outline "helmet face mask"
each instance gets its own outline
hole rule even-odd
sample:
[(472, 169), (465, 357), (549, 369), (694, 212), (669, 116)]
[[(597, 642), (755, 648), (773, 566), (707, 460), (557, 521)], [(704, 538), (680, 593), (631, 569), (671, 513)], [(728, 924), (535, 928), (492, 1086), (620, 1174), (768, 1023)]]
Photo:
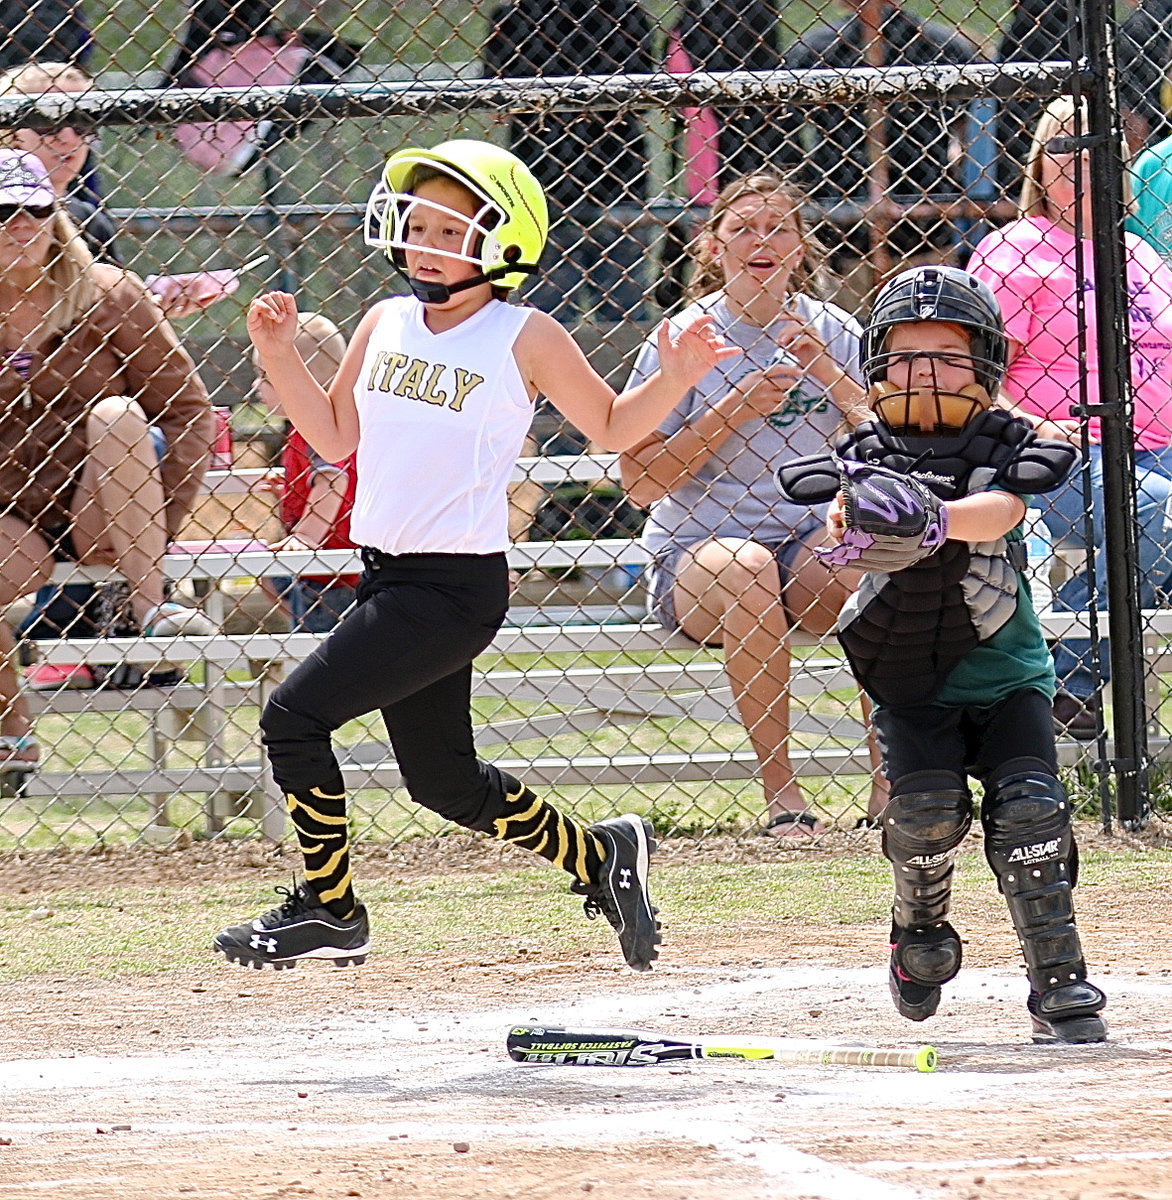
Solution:
[[(979, 383), (968, 384), (955, 391), (942, 389), (937, 386), (901, 389), (891, 382), (880, 382), (872, 385), (868, 395), (868, 404), (893, 433), (900, 436), (949, 436), (963, 430), (979, 413), (991, 407), (990, 396)], [(929, 360), (933, 355), (922, 355)]]
[(488, 202), (483, 200), (473, 217), (444, 205), (409, 193), (389, 192), (380, 180), (368, 201), (366, 217), (367, 243), (387, 251), (389, 257), (399, 269), (406, 270), (404, 251), (419, 248), (419, 244), (411, 242), (409, 231), (411, 217), (420, 210), (458, 222), (466, 228), (461, 250), (455, 251), (431, 246), (427, 247), (429, 253), (469, 264), (482, 271), (503, 263), (500, 242), (492, 235), (492, 228), (501, 222), (501, 214)]
[[(480, 269), (471, 284), (489, 282), (506, 290), (518, 286), (534, 273), (548, 234), (548, 216), (544, 193), (529, 169), (511, 153), (486, 141), (454, 140), (429, 149), (407, 149), (391, 155), (367, 204), (364, 232), (365, 243), (382, 249), (397, 270), (406, 275), (405, 250), (412, 245), (407, 239), (409, 214), (418, 204), (454, 217), (469, 227), (461, 252), (435, 251), (444, 256), (468, 262)], [(478, 208), (472, 218), (411, 194), (421, 169), (430, 177), (437, 175), (453, 180), (471, 194)]]
[[(895, 433), (946, 434), (961, 431), (979, 412), (990, 407), (1005, 375), (1008, 349), (999, 306), (991, 290), (976, 277), (953, 267), (925, 266), (902, 272), (880, 290), (863, 333), (860, 358), (864, 378), (869, 387), (868, 402)], [(962, 355), (925, 350), (894, 353), (889, 349), (892, 332), (898, 325), (935, 322), (958, 327), (967, 337), (969, 352)], [(932, 363), (931, 386), (898, 388), (889, 377), (892, 366), (919, 360)], [(947, 368), (966, 367), (976, 381), (952, 388), (937, 387), (937, 361)]]

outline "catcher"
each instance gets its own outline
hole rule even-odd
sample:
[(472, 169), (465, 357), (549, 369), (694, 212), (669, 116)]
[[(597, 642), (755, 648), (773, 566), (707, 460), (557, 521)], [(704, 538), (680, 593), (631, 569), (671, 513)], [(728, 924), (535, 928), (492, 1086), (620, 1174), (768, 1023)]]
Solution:
[(1006, 365), (1006, 343), (998, 303), (984, 283), (956, 268), (929, 266), (903, 272), (881, 289), (862, 337), (862, 369), (874, 418), (836, 443), (835, 455), (796, 460), (778, 472), (779, 487), (788, 500), (811, 504), (832, 500), (827, 521), (837, 544), (823, 552), (827, 562), (868, 572), (839, 617), (837, 632), (856, 677), (870, 696), (892, 798), (880, 818), (884, 851), (895, 877), (889, 983), (899, 1013), (920, 1022), (937, 1012), (942, 988), (961, 967), (961, 940), (948, 919), (954, 858), (973, 820), (966, 774), (983, 784), (984, 846), (1025, 955), (1034, 1040), (1079, 1043), (1105, 1041), (1104, 993), (1088, 981), (1071, 899), (1078, 867), (1069, 804), (1059, 780), (1051, 714), (1055, 677), (1024, 575), (1023, 497), (1051, 490), (1061, 482), (1075, 461), (1072, 445), (1040, 439), (1023, 418), (993, 405)]

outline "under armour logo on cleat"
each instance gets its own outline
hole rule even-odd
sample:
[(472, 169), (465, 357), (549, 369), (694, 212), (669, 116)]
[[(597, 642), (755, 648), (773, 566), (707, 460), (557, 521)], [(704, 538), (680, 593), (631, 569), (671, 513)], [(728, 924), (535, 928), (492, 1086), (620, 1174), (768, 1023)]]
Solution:
[(632, 885), (631, 882), (631, 871), (627, 868), (622, 868), (619, 873), (618, 887), (625, 889), (630, 889)]
[(269, 954), (275, 954), (277, 946), (277, 940), (274, 938), (263, 938), (254, 934), (250, 939), (250, 945), (253, 950), (262, 950)]

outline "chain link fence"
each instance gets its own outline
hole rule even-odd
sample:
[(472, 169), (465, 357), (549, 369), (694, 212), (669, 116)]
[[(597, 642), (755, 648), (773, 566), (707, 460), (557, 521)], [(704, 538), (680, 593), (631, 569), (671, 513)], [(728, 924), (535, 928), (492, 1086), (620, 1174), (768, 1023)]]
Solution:
[[(45, 164), (46, 179), (71, 221), (0, 209), (2, 535), (0, 561), (12, 666), (0, 672), (0, 846), (19, 849), (179, 836), (281, 834), (282, 806), (262, 765), (256, 722), (267, 694), (352, 603), (357, 559), (336, 519), (348, 501), (346, 476), (299, 448), (256, 375), (244, 323), (248, 300), (271, 286), (296, 292), (315, 372), (331, 377), (340, 343), (375, 299), (407, 287), (361, 236), (365, 201), (389, 152), (457, 136), (509, 145), (538, 175), (551, 202), (552, 230), (541, 273), (521, 295), (567, 324), (595, 367), (616, 389), (653, 365), (656, 324), (719, 290), (728, 335), (745, 353), (699, 388), (653, 443), (624, 458), (602, 453), (540, 398), (510, 495), (515, 587), (508, 625), (477, 667), (475, 711), (481, 749), (585, 817), (633, 808), (668, 833), (756, 832), (785, 812), (803, 812), (802, 833), (865, 827), (884, 799), (864, 708), (828, 629), (845, 591), (831, 579), (808, 589), (818, 520), (778, 502), (771, 477), (781, 461), (825, 447), (842, 422), (839, 399), (816, 379), (786, 389), (769, 412), (736, 415), (697, 459), (664, 483), (665, 438), (719, 404), (745, 374), (783, 362), (788, 317), (815, 329), (845, 377), (858, 381), (857, 329), (878, 284), (906, 265), (974, 263), (1008, 306), (1011, 397), (1036, 414), (1075, 422), (1098, 443), (1094, 318), (1083, 301), (1095, 272), (1088, 256), (1064, 250), (1070, 213), (1041, 235), (1018, 203), (1031, 168), (1053, 194), (1088, 128), (1080, 109), (1030, 151), (1044, 105), (1080, 86), (1068, 37), (1080, 21), (1062, 2), (896, 9), (866, 0), (842, 10), (750, 0), (360, 4), (115, 0), (106, 6), (29, 2), (5, 5), (0, 137)], [(1097, 631), (1107, 577), (1086, 562), (1103, 544), (1103, 457), (1093, 445), (1060, 510), (1030, 509), (1031, 579), (1065, 664), (1060, 755), (1081, 812), (1106, 815), (1110, 704), (1103, 693)], [(1172, 705), (1162, 681), (1172, 496), (1172, 279), (1158, 252), (1129, 248), (1129, 294), (1114, 280), (1097, 288), (1130, 306), (1139, 505), (1133, 526), (1145, 636), (1147, 733), (1163, 748)], [(438, 831), (439, 823), (407, 800), (381, 727), (372, 718), (339, 731), (339, 752), (359, 835), (397, 839)], [(1126, 22), (1119, 44), (1122, 115), (1134, 150), (1166, 136), (1167, 25), (1143, 32), (1146, 4)], [(758, 180), (747, 202), (727, 204), (729, 185), (767, 171), (789, 190)], [(1070, 170), (1073, 208), (1088, 184)], [(753, 247), (733, 261), (737, 235)]]

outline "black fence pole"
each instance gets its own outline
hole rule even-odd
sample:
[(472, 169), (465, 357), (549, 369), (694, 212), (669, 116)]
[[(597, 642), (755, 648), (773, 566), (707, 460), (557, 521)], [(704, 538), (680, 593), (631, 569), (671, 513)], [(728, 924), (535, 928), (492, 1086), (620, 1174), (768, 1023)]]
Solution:
[(1108, 0), (1082, 0), (1084, 43), (1089, 76), (1081, 88), (1087, 102), (1092, 200), (1095, 316), (1097, 337), (1100, 396), (1091, 409), (1101, 420), (1104, 512), (1117, 798), (1118, 819), (1125, 828), (1137, 828), (1145, 819), (1148, 800), (1148, 761), (1144, 691), (1144, 664), (1139, 594), (1134, 453), (1126, 259), (1122, 128), (1118, 103), (1114, 11)]

